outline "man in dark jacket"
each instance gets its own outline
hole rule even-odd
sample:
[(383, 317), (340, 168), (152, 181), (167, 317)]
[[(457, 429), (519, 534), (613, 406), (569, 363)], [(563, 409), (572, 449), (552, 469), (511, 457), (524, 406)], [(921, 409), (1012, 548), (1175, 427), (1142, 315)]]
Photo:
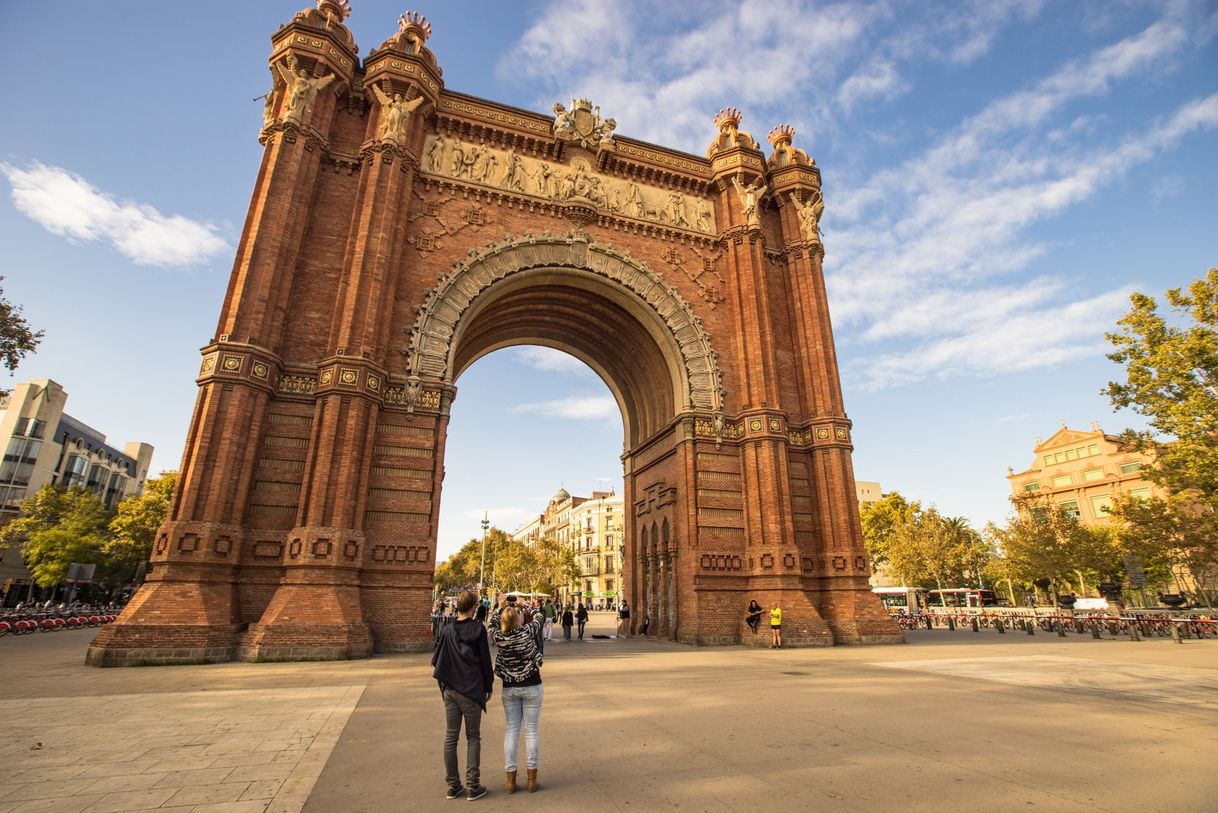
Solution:
[[(488, 790), (480, 784), (480, 719), (492, 694), (493, 676), (486, 628), (473, 618), (479, 600), (473, 592), (465, 592), (457, 600), (457, 620), (442, 630), (432, 660), (433, 676), (438, 682), (445, 706), (447, 727), (443, 753), (448, 787), (446, 798), (454, 799), (464, 794), (470, 800), (480, 799)], [(464, 720), (467, 749), (466, 786), (462, 787), (457, 757), (457, 747), (462, 721)]]

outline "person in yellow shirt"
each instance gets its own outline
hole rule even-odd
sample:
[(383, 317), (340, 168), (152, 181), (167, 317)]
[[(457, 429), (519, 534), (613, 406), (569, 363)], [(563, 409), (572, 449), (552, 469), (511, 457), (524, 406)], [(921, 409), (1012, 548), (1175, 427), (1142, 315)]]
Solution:
[(772, 637), (772, 643), (771, 648), (782, 648), (781, 628), (782, 624), (782, 609), (776, 602), (770, 611), (770, 625)]

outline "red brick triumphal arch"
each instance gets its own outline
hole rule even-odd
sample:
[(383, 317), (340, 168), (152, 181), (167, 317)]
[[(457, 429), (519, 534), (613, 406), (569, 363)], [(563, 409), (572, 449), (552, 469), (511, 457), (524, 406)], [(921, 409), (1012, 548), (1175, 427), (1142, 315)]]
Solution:
[(771, 130), (769, 156), (740, 125), (738, 111), (722, 110), (705, 159), (631, 139), (584, 99), (544, 116), (449, 91), (426, 41), (431, 29), (417, 14), (401, 17), (397, 32), (363, 60), (345, 22), (346, 2), (321, 0), (273, 34), (273, 81), (259, 138), (265, 149), (215, 337), (205, 347), (175, 505), (154, 543), (150, 576), (117, 623), (100, 632), (87, 657), (95, 665), (264, 659), (341, 658), (426, 649), (446, 434), (457, 378), (475, 359), (498, 348), (527, 343), (559, 348), (587, 362), (606, 381), (621, 407), (625, 425), (626, 595), (650, 613), (652, 634), (694, 644), (753, 643), (741, 621), (749, 597), (784, 608), (784, 638), (791, 645), (900, 642), (901, 634), (871, 594), (854, 493), (850, 425), (843, 408), (821, 266), (819, 170), (783, 125)]

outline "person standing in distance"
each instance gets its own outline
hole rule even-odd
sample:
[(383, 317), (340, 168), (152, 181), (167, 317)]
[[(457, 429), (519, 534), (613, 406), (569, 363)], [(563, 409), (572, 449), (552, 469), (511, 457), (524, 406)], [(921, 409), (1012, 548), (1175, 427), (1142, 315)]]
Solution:
[(517, 760), (520, 731), (523, 723), (526, 748), (527, 791), (534, 792), (538, 789), (537, 778), (540, 753), (540, 734), (539, 725), (543, 694), (541, 670), (543, 657), (538, 638), (543, 621), (541, 613), (535, 613), (527, 624), (523, 622), (523, 613), (505, 596), (501, 596), (497, 607), (490, 617), (491, 637), (497, 647), (495, 671), (503, 683), (502, 699), (505, 715), (505, 734), (504, 747), (506, 790), (510, 794), (517, 790)]
[(547, 598), (542, 611), (545, 620), (544, 625), (544, 639), (547, 641), (552, 641), (553, 629), (557, 616), (557, 609), (552, 600)]
[(588, 610), (586, 606), (581, 601), (577, 606), (575, 617), (578, 629), (578, 639), (583, 641), (584, 635), (584, 630), (589, 617)]
[[(488, 791), (480, 783), (480, 731), (481, 717), (493, 692), (493, 678), (486, 628), (473, 617), (480, 600), (475, 594), (467, 591), (461, 594), (456, 603), (457, 615), (455, 622), (442, 629), (431, 662), (434, 668), (433, 676), (438, 682), (446, 713), (446, 731), (443, 754), (448, 789), (445, 798), (454, 799), (464, 794), (470, 800), (481, 799)], [(467, 750), (466, 785), (462, 787), (456, 750), (462, 723), (464, 721)]]
[(770, 625), (772, 636), (772, 643), (771, 648), (777, 649), (782, 647), (781, 629), (782, 625), (782, 611), (776, 599), (770, 613)]
[(629, 637), (630, 633), (630, 610), (626, 601), (623, 599), (619, 605), (618, 616), (618, 637)]

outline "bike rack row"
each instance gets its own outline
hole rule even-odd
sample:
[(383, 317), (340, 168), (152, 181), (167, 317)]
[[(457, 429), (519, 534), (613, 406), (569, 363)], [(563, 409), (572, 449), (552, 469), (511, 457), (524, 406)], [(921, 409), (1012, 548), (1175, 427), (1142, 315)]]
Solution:
[(99, 627), (114, 621), (118, 615), (106, 614), (104, 615), (76, 615), (21, 618), (8, 618), (0, 619), (0, 638), (9, 634), (19, 635), (30, 634), (39, 631), (46, 633), (68, 629), (77, 629), (89, 627)]
[(1106, 633), (1113, 638), (1127, 636), (1131, 641), (1154, 636), (1176, 640), (1218, 638), (1218, 619), (1201, 616), (1176, 617), (1166, 616), (1095, 614), (1051, 614), (966, 612), (952, 613), (933, 610), (919, 615), (897, 614), (892, 616), (903, 629), (971, 629), (974, 633), (989, 628), (1002, 635), (1010, 631), (1034, 635), (1038, 630), (1063, 637), (1072, 634), (1088, 635), (1099, 640)]

